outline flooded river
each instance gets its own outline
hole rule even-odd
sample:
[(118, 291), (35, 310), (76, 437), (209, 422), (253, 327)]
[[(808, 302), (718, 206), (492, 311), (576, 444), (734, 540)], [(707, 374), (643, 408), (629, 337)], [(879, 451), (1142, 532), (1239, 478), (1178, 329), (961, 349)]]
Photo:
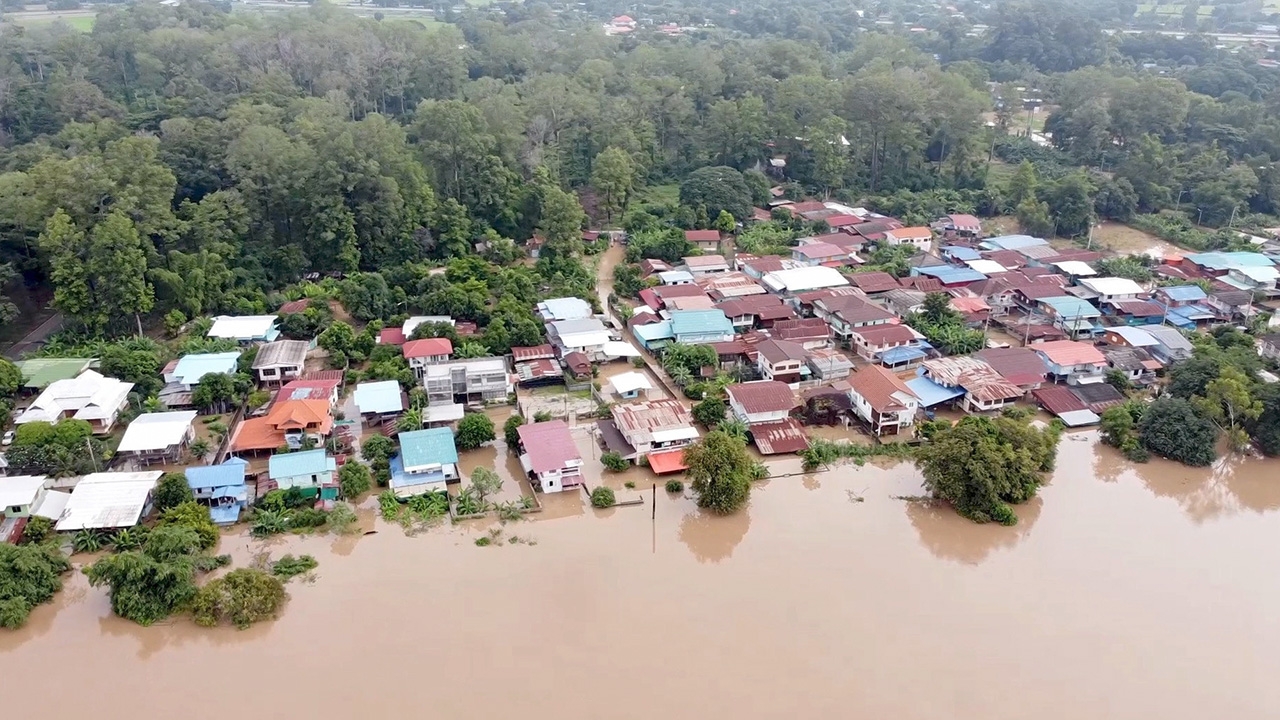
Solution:
[[(180, 708), (183, 717), (677, 718), (1134, 718), (1279, 717), (1280, 577), (1275, 549), (1280, 535), (1280, 485), (1275, 462), (1250, 461), (1203, 472), (1159, 462), (1132, 468), (1085, 433), (1063, 440), (1059, 470), (1016, 528), (971, 525), (947, 510), (891, 499), (921, 491), (912, 466), (844, 468), (811, 476), (773, 479), (759, 486), (747, 511), (729, 518), (706, 517), (686, 498), (658, 492), (655, 522), (649, 505), (594, 512), (575, 497), (556, 498), (542, 518), (505, 529), (537, 543), (479, 548), (472, 541), (489, 526), (438, 529), (413, 537), (381, 524), (379, 534), (358, 539), (308, 538), (287, 541), (272, 551), (311, 552), (321, 561), (315, 584), (291, 584), (292, 600), (280, 620), (244, 631), (198, 629), (183, 619), (145, 630), (111, 616), (105, 594), (75, 577), (54, 605), (37, 608), (27, 629), (0, 633), (0, 668), (9, 716), (136, 718), (140, 708)], [(246, 556), (258, 543), (229, 537), (223, 548)]]

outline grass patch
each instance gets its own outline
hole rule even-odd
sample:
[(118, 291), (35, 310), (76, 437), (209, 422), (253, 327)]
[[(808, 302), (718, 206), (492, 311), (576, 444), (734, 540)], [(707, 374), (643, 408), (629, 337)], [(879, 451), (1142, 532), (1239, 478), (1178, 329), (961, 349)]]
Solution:
[(632, 206), (637, 209), (644, 209), (648, 206), (670, 204), (679, 204), (679, 184), (668, 184), (649, 186), (637, 192)]
[(832, 465), (843, 459), (848, 459), (860, 466), (872, 457), (889, 457), (910, 458), (914, 452), (914, 447), (903, 443), (887, 443), (876, 445), (865, 445), (843, 442), (836, 442), (824, 439), (812, 440), (810, 447), (800, 453), (803, 463), (803, 470), (807, 472), (826, 466)]
[(10, 16), (11, 21), (28, 28), (43, 27), (48, 27), (57, 22), (66, 23), (71, 29), (85, 33), (91, 32), (96, 22), (96, 16), (46, 17), (35, 17), (27, 18)]

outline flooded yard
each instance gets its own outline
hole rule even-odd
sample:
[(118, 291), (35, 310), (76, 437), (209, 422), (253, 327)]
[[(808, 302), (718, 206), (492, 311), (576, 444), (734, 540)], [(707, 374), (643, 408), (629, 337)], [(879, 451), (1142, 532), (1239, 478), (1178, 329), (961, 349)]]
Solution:
[[(199, 629), (183, 618), (144, 629), (112, 617), (105, 594), (72, 575), (53, 605), (38, 607), (26, 629), (0, 633), (0, 667), (11, 715), (136, 717), (138, 703), (182, 707), (189, 718), (226, 717), (229, 702), (245, 717), (399, 717), (422, 713), (425, 675), (444, 661), (474, 670), (450, 674), (447, 692), (431, 692), (432, 714), (458, 718), (676, 718), (711, 717), (938, 718), (1268, 718), (1280, 715), (1273, 679), (1280, 668), (1280, 624), (1272, 620), (1280, 595), (1274, 548), (1280, 528), (1280, 487), (1272, 461), (1240, 460), (1202, 471), (1160, 462), (1132, 467), (1085, 431), (1062, 441), (1058, 470), (1038, 500), (1018, 508), (1017, 527), (974, 526), (946, 508), (892, 499), (921, 491), (912, 465), (851, 467), (761, 483), (746, 511), (725, 519), (698, 512), (689, 496), (657, 492), (656, 520), (647, 507), (593, 511), (576, 494), (543, 497), (546, 513), (505, 529), (537, 542), (479, 549), (472, 541), (495, 523), (470, 523), (409, 537), (377, 520), (378, 534), (360, 538), (294, 537), (271, 545), (273, 554), (309, 552), (321, 560), (315, 584), (290, 584), (292, 598), (281, 619), (244, 631)], [(227, 702), (186, 702), (204, 677), (239, 678)], [(447, 622), (407, 622), (392, 609), (410, 604), (440, 609)], [(272, 677), (281, 666), (321, 685), (289, 693)], [(221, 550), (244, 560), (262, 544), (240, 535), (224, 539)], [(537, 667), (557, 669), (578, 681), (552, 687)], [(494, 448), (497, 466), (513, 470)]]

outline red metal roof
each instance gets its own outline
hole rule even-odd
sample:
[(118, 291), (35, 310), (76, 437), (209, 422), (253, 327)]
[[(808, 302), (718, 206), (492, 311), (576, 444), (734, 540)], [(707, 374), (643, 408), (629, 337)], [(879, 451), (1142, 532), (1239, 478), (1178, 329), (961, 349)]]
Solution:
[(1033, 350), (1026, 348), (996, 348), (994, 349), (985, 349), (975, 353), (975, 357), (985, 362), (1009, 382), (1021, 386), (1033, 385), (1044, 381), (1048, 371), (1041, 357)]
[(278, 309), (277, 314), (280, 315), (301, 313), (305, 311), (309, 304), (309, 299), (302, 299), (285, 303)]
[(809, 447), (809, 442), (800, 424), (794, 419), (788, 418), (781, 421), (755, 424), (750, 427), (750, 434), (757, 448), (762, 455), (769, 455), (791, 453), (797, 453)]
[(655, 474), (660, 475), (687, 470), (688, 466), (683, 460), (684, 452), (683, 448), (669, 451), (648, 453), (646, 457), (650, 468)]
[(818, 318), (803, 318), (805, 319), (781, 320), (772, 325), (771, 333), (779, 339), (797, 341), (811, 340), (829, 338), (830, 334), (830, 329), (824, 321)]
[(398, 327), (382, 328), (379, 334), (379, 344), (391, 345), (398, 346), (403, 345), (406, 341), (406, 337), (402, 329)]
[(547, 343), (539, 346), (516, 347), (512, 347), (511, 351), (514, 361), (528, 361), (545, 358), (548, 359), (555, 357), (553, 347)]
[(829, 227), (836, 228), (855, 225), (861, 223), (861, 219), (856, 216), (840, 214), (831, 216), (825, 219)]
[(404, 357), (409, 358), (449, 355), (454, 351), (451, 341), (447, 338), (425, 338), (406, 342), (402, 349)]
[(720, 239), (720, 232), (717, 230), (686, 230), (685, 235), (686, 239), (691, 242), (718, 242)]
[(917, 338), (917, 333), (907, 326), (895, 323), (861, 327), (852, 329), (851, 333), (862, 337), (869, 346), (876, 347), (891, 344), (899, 344), (911, 342)]
[(879, 365), (871, 365), (851, 373), (848, 380), (853, 392), (867, 400), (871, 407), (878, 412), (905, 410), (906, 406), (893, 397), (895, 393), (902, 393), (914, 397), (914, 393), (909, 388), (895, 373)]
[(554, 471), (564, 467), (572, 460), (582, 460), (567, 424), (561, 419), (520, 425), (517, 429), (521, 444), (529, 458), (530, 468), (536, 473), (544, 473)]
[(850, 283), (867, 293), (884, 292), (902, 287), (898, 279), (886, 272), (875, 271), (871, 272), (855, 273), (849, 276)]
[(1055, 385), (1051, 385), (1032, 391), (1032, 395), (1043, 408), (1055, 415), (1060, 415), (1064, 413), (1089, 409), (1087, 405), (1067, 387)]
[(1037, 344), (1035, 350), (1043, 354), (1051, 362), (1061, 366), (1090, 364), (1097, 365), (1106, 365), (1106, 358), (1095, 346), (1083, 342), (1068, 340), (1057, 340)]
[(749, 414), (773, 412), (785, 410), (789, 411), (795, 407), (796, 401), (794, 394), (787, 384), (776, 381), (755, 381), (727, 386), (727, 393)]
[(1135, 317), (1155, 317), (1163, 315), (1165, 309), (1156, 303), (1138, 300), (1129, 300), (1125, 301), (1113, 301), (1109, 303), (1123, 314)]

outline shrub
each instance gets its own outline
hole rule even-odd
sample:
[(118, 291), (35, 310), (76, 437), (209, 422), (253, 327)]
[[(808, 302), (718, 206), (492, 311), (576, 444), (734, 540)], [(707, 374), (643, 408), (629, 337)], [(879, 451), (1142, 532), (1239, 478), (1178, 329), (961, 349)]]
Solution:
[(503, 428), (505, 441), (509, 449), (515, 449), (518, 445), (519, 439), (518, 428), (525, 423), (522, 416), (513, 414), (505, 422)]
[(23, 532), (22, 539), (22, 544), (41, 544), (50, 538), (53, 534), (53, 521), (48, 518), (37, 516), (31, 516)]
[(296, 557), (290, 554), (286, 554), (278, 560), (271, 563), (270, 569), (271, 574), (286, 582), (296, 576), (310, 572), (318, 566), (318, 562), (312, 555), (303, 555)]
[(594, 508), (603, 509), (613, 507), (616, 503), (616, 499), (614, 491), (608, 487), (601, 486), (592, 491), (590, 496), (591, 504)]
[(180, 473), (165, 473), (157, 485), (153, 497), (156, 509), (162, 512), (186, 502), (194, 500), (192, 491), (184, 474)]
[(465, 450), (475, 449), (492, 440), (496, 437), (492, 420), (483, 413), (467, 413), (459, 422), (455, 439), (458, 449)]
[(358, 516), (350, 504), (343, 502), (335, 503), (333, 510), (329, 512), (327, 522), (330, 530), (338, 534), (344, 535), (353, 533), (357, 530)]
[(623, 486), (627, 488), (628, 489), (635, 489), (636, 485), (637, 484), (633, 481), (626, 481)]
[(200, 588), (192, 603), (192, 613), (197, 624), (208, 627), (227, 621), (241, 629), (246, 628), (256, 622), (274, 617), (287, 597), (282, 580), (255, 568), (240, 568)]
[(637, 369), (642, 369), (647, 365), (643, 357), (634, 357), (631, 361), (633, 367)]
[(618, 453), (610, 451), (601, 454), (601, 461), (604, 467), (613, 472), (624, 472), (630, 467), (630, 463)]
[(339, 482), (341, 491), (344, 498), (351, 499), (357, 498), (370, 490), (372, 486), (372, 477), (368, 466), (349, 458), (339, 471)]
[(285, 510), (259, 509), (254, 514), (251, 526), (251, 534), (255, 537), (265, 537), (286, 532), (289, 528), (288, 518)]
[(71, 565), (57, 548), (47, 544), (28, 544), (21, 546), (0, 544), (0, 627), (15, 629), (25, 624), (31, 610), (36, 605), (48, 602), (62, 586), (62, 575), (71, 569)]
[(679, 493), (683, 492), (685, 487), (683, 481), (673, 479), (667, 481), (665, 484), (665, 488), (668, 493)]
[(73, 535), (72, 542), (73, 551), (76, 553), (94, 553), (103, 549), (108, 543), (109, 539), (105, 533), (99, 530), (85, 529), (77, 532)]
[(218, 529), (211, 519), (208, 508), (200, 505), (193, 500), (182, 503), (163, 512), (157, 527), (175, 526), (193, 529), (199, 535), (201, 542), (201, 549), (210, 549), (217, 543), (219, 536)]

